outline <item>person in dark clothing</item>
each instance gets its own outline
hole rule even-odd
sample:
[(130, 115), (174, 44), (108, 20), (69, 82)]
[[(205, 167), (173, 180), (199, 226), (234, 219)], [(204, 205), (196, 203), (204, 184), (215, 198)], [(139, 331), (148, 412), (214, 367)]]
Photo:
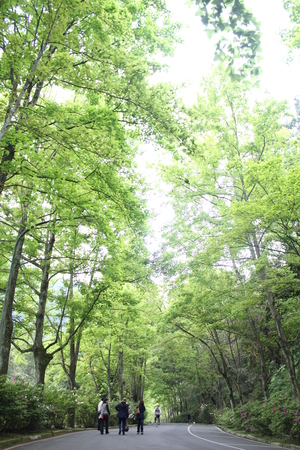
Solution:
[(191, 415), (189, 411), (187, 415), (188, 421), (189, 424), (191, 420)]
[(138, 435), (141, 430), (141, 435), (143, 435), (143, 429), (144, 417), (144, 413), (146, 409), (144, 405), (144, 401), (141, 399), (140, 398), (139, 403), (136, 408), (139, 408), (139, 412), (136, 416), (137, 422), (137, 433)]
[(103, 429), (104, 423), (105, 421), (106, 434), (109, 434), (108, 427), (108, 418), (110, 414), (109, 408), (108, 405), (108, 400), (109, 399), (105, 398), (101, 407), (100, 413), (102, 417), (102, 420), (100, 420), (100, 433), (103, 434)]
[(118, 412), (117, 416), (118, 418), (119, 432), (119, 436), (121, 433), (121, 424), (122, 426), (122, 434), (125, 435), (126, 420), (127, 420), (129, 413), (129, 408), (127, 404), (126, 403), (126, 398), (123, 398), (121, 402), (115, 406), (115, 408)]

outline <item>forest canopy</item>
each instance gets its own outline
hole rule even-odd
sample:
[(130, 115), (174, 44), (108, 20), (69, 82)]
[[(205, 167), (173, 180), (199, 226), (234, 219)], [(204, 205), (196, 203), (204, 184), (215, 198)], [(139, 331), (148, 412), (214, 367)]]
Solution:
[[(162, 61), (180, 45), (182, 24), (176, 22), (162, 0), (55, 0), (51, 2), (3, 0), (0, 6), (0, 305), (0, 432), (51, 427), (95, 426), (97, 401), (103, 396), (116, 402), (126, 396), (132, 404), (143, 398), (148, 405), (161, 404), (165, 421), (186, 421), (188, 411), (195, 422), (215, 423), (241, 430), (300, 439), (300, 428), (295, 416), (300, 400), (299, 360), (300, 216), (299, 99), (293, 112), (286, 101), (278, 101), (269, 94), (254, 102), (254, 87), (260, 73), (261, 37), (258, 21), (242, 0), (196, 0), (187, 2), (197, 7), (197, 15), (209, 38), (216, 34), (215, 62), (209, 74), (202, 81), (191, 105), (185, 105), (177, 85), (153, 81), (153, 76), (167, 69)], [(149, 243), (154, 217), (148, 199), (156, 194), (155, 179), (149, 181), (137, 162), (149, 148), (155, 153), (156, 177), (175, 215), (163, 231), (159, 250), (153, 252)], [(281, 35), (291, 52), (298, 48), (299, 0), (283, 2), (293, 26)], [(286, 419), (279, 425), (273, 406), (275, 401)], [(30, 402), (14, 400), (22, 388)]]

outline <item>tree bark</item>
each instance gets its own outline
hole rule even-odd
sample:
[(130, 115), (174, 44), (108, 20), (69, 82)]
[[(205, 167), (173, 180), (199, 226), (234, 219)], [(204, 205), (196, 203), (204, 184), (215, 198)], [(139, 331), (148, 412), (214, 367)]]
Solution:
[[(66, 370), (65, 373), (67, 374), (68, 380), (68, 384), (69, 390), (73, 390), (76, 386), (76, 375), (77, 365), (80, 347), (81, 337), (82, 332), (80, 329), (77, 336), (73, 336), (70, 341), (70, 360), (69, 371)], [(72, 317), (70, 318), (71, 326), (71, 330), (74, 331), (74, 318)]]
[(33, 347), (33, 351), (35, 363), (35, 384), (44, 384), (45, 372), (48, 365), (53, 357), (53, 355), (47, 355), (46, 350), (43, 345), (43, 334), (45, 315), (49, 283), (49, 275), (52, 253), (55, 240), (55, 236), (53, 232), (49, 230), (45, 247), (45, 255), (42, 273), (42, 279), (40, 291), (38, 311), (36, 315), (36, 332)]
[(46, 370), (49, 364), (53, 357), (52, 353), (48, 355), (46, 349), (42, 346), (40, 347), (35, 347), (33, 351), (34, 360), (35, 366), (35, 384), (44, 386), (45, 382), (45, 376)]
[[(238, 394), (239, 401), (241, 406), (243, 405), (243, 401), (241, 389), (241, 384), (240, 369), (241, 365), (240, 360), (240, 353), (237, 339), (234, 335), (234, 340), (235, 344), (237, 357), (235, 357), (234, 350), (232, 346), (232, 340), (231, 336), (232, 334), (229, 330), (228, 337), (228, 343), (236, 375), (236, 380), (233, 376), (232, 378), (231, 376), (233, 384), (235, 387), (236, 391)], [(238, 362), (236, 361), (238, 358)]]
[[(287, 371), (291, 385), (293, 393), (298, 401), (300, 401), (300, 387), (296, 375), (295, 364), (293, 356), (290, 349), (290, 346), (277, 309), (275, 303), (275, 298), (272, 292), (269, 291), (267, 287), (265, 287), (265, 292), (268, 303), (269, 308), (276, 327), (278, 340), (281, 349), (283, 354), (286, 366)], [(260, 279), (265, 282), (267, 278), (264, 269), (261, 269), (259, 273)]]
[(217, 347), (222, 363), (222, 368), (219, 363), (215, 357), (213, 353), (213, 355), (217, 363), (217, 365), (219, 372), (222, 376), (225, 382), (228, 392), (231, 408), (233, 412), (235, 407), (235, 402), (233, 393), (233, 389), (232, 384), (227, 368), (227, 364), (221, 348), (220, 345), (219, 338), (217, 333), (215, 329), (212, 334), (214, 338), (214, 342), (216, 343)]
[(95, 393), (98, 394), (99, 392), (99, 390), (97, 382), (95, 378), (94, 372), (92, 368), (92, 356), (90, 359), (89, 365), (90, 371), (92, 378), (95, 388)]
[[(119, 361), (118, 366), (118, 385), (119, 399), (122, 400), (123, 396), (123, 352), (120, 348), (118, 358)], [(122, 337), (118, 338), (121, 339), (121, 338)]]
[[(263, 283), (263, 287), (266, 297), (269, 309), (276, 328), (278, 341), (280, 347), (283, 354), (284, 359), (288, 375), (293, 393), (298, 401), (300, 400), (300, 386), (297, 379), (296, 374), (294, 358), (290, 349), (290, 345), (283, 327), (282, 322), (275, 303), (275, 297), (266, 284), (268, 280), (265, 269), (261, 268), (258, 273), (258, 277)], [(261, 250), (258, 242), (256, 230), (252, 234), (252, 241), (248, 235), (246, 237), (252, 259), (256, 261), (261, 257)]]
[(24, 210), (21, 221), (17, 239), (15, 245), (12, 258), (8, 280), (5, 295), (0, 326), (0, 375), (7, 375), (13, 329), (13, 321), (12, 314), (15, 292), (20, 265), (22, 251), (26, 233), (25, 224), (27, 220), (27, 211)]
[[(69, 350), (70, 360), (69, 367), (65, 362), (64, 357), (63, 350), (61, 350), (62, 362), (63, 369), (68, 379), (68, 384), (69, 390), (73, 390), (76, 386), (76, 375), (77, 365), (81, 341), (82, 333), (82, 328), (79, 328), (78, 332), (74, 335), (73, 335), (75, 328), (75, 320), (71, 312), (69, 321), (70, 325), (70, 333), (71, 337)], [(74, 263), (72, 259), (70, 266), (70, 280), (69, 291), (66, 300), (67, 305), (68, 298), (73, 299), (74, 291)], [(98, 257), (99, 249), (96, 254), (95, 262), (93, 267), (89, 284), (89, 288), (91, 288), (96, 268), (96, 262)], [(77, 228), (74, 233), (74, 245), (72, 253), (74, 261), (76, 256), (76, 250)], [(94, 380), (95, 386), (97, 386), (95, 379)], [(75, 426), (70, 424), (71, 427)], [(75, 421), (75, 414), (74, 419)]]
[(256, 348), (258, 352), (260, 359), (261, 371), (262, 385), (264, 396), (266, 401), (268, 401), (269, 397), (268, 384), (268, 378), (266, 364), (263, 350), (260, 338), (260, 331), (256, 326), (253, 317), (249, 315), (249, 319), (251, 327), (252, 328), (256, 344)]
[(6, 170), (3, 170), (3, 167), (5, 167), (7, 163), (12, 161), (14, 159), (15, 151), (15, 146), (11, 144), (8, 144), (5, 149), (3, 153), (2, 159), (0, 165), (0, 195), (2, 194), (7, 177), (8, 173)]

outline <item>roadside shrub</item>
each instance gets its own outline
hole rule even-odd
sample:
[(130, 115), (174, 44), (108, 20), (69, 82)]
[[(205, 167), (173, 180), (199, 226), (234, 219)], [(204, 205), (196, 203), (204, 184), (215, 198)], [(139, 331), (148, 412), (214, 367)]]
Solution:
[(270, 436), (272, 433), (269, 427), (268, 412), (265, 402), (254, 401), (248, 403), (242, 407), (236, 408), (234, 416), (235, 416), (234, 427), (242, 430), (246, 432), (250, 432), (254, 433), (257, 432), (261, 434)]
[[(214, 423), (214, 414), (213, 407), (208, 405), (200, 411), (191, 411), (191, 422), (210, 424)], [(188, 423), (187, 412), (185, 412), (178, 415), (174, 416), (170, 418), (170, 422), (175, 423)]]
[(215, 414), (216, 422), (220, 425), (225, 427), (250, 433), (257, 433), (264, 436), (283, 437), (290, 436), (300, 440), (300, 429), (299, 420), (300, 406), (294, 398), (288, 397), (284, 394), (278, 395), (276, 396), (272, 395), (268, 402), (264, 401), (254, 401), (240, 407), (235, 408), (234, 413), (230, 410), (224, 410)]
[(43, 404), (42, 407), (46, 416), (44, 424), (44, 428), (56, 428), (61, 429), (67, 427), (67, 421), (69, 412), (76, 410), (76, 392), (74, 395), (74, 391), (70, 391), (65, 389), (57, 388), (51, 386), (47, 386), (44, 390)]
[(226, 408), (222, 410), (216, 410), (214, 413), (215, 422), (219, 425), (224, 427), (227, 428), (234, 428), (233, 426), (233, 422), (234, 416), (232, 411), (230, 408)]
[[(0, 377), (0, 432), (10, 432), (14, 431), (21, 432), (25, 430), (36, 430), (46, 428), (55, 428), (59, 429), (66, 428), (71, 421), (70, 418), (75, 419), (75, 426), (80, 427), (88, 427), (95, 428), (97, 425), (97, 409), (98, 401), (93, 391), (85, 391), (75, 390), (71, 391), (53, 386), (46, 386), (43, 391), (42, 386), (33, 386), (15, 378), (11, 381), (7, 380), (6, 376)], [(116, 412), (113, 406), (116, 402), (111, 407), (110, 425), (117, 424)]]
[[(110, 407), (111, 414), (109, 417), (109, 425), (110, 427), (114, 426), (118, 426), (118, 423), (117, 412), (114, 408), (115, 405), (111, 406), (113, 407)], [(130, 419), (132, 420), (128, 420), (128, 423), (131, 425), (135, 425), (137, 422), (135, 418)]]
[(300, 438), (298, 408), (300, 413), (300, 406), (295, 399), (288, 398), (287, 399), (283, 393), (281, 396), (275, 397), (271, 397), (269, 404), (269, 409), (270, 423), (269, 425), (270, 429), (274, 435), (283, 436), (292, 436), (298, 439)]
[(178, 415), (176, 415), (170, 418), (170, 422), (173, 423), (183, 423), (187, 422), (187, 413), (182, 413)]
[[(80, 427), (91, 428), (95, 428), (97, 425), (97, 411), (98, 401), (95, 402), (95, 392), (89, 390), (83, 391), (78, 390), (76, 393), (76, 409), (75, 420), (76, 426)], [(112, 408), (110, 407), (110, 411), (112, 416), (113, 411), (111, 411)]]
[(8, 381), (4, 375), (0, 379), (0, 431), (12, 431), (33, 430), (41, 428), (45, 419), (45, 416), (41, 407), (42, 403), (42, 391), (41, 387), (32, 386), (22, 380), (13, 379), (13, 381)]
[(211, 406), (207, 405), (200, 411), (199, 416), (199, 423), (208, 424), (212, 424), (214, 421), (214, 414), (213, 409)]

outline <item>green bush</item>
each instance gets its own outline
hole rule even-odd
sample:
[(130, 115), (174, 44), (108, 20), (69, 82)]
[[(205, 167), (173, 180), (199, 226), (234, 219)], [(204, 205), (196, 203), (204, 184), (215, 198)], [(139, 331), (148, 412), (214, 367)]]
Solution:
[(70, 411), (76, 410), (76, 393), (74, 396), (74, 392), (64, 389), (59, 389), (49, 386), (51, 387), (45, 387), (42, 407), (46, 415), (44, 426), (46, 428), (56, 428), (61, 429), (67, 426), (68, 415)]
[(285, 436), (293, 436), (299, 439), (300, 435), (298, 409), (300, 413), (300, 405), (294, 399), (290, 398), (286, 398), (284, 394), (278, 397), (272, 397), (269, 402), (270, 429), (274, 435)]
[(181, 413), (181, 414), (171, 417), (170, 420), (171, 423), (183, 423), (187, 422), (187, 413)]
[(212, 424), (214, 421), (214, 414), (213, 409), (211, 406), (207, 405), (202, 409), (201, 410), (199, 414), (199, 420), (198, 418), (199, 423), (210, 424)]
[(77, 427), (82, 427), (86, 428), (89, 427), (93, 428), (97, 426), (97, 412), (98, 400), (95, 396), (95, 392), (88, 390), (75, 390), (71, 391), (64, 389), (56, 389), (53, 387), (46, 387), (44, 393), (44, 408), (46, 408), (48, 414), (46, 426), (48, 427), (63, 428), (67, 427), (72, 421), (73, 414), (75, 417), (75, 421), (74, 425)]
[(97, 427), (97, 400), (95, 403), (95, 392), (89, 392), (71, 391), (64, 389), (58, 389), (53, 386), (46, 386), (43, 392), (42, 386), (33, 386), (20, 380), (7, 381), (6, 377), (0, 377), (0, 431), (5, 432), (29, 430), (35, 430), (45, 428), (56, 428), (60, 429), (65, 428), (68, 424), (70, 416), (75, 416), (75, 426), (82, 427)]
[(281, 437), (290, 436), (300, 440), (300, 431), (298, 411), (300, 412), (300, 407), (294, 399), (283, 394), (279, 395), (276, 396), (272, 395), (268, 402), (262, 401), (263, 402), (256, 401), (250, 402), (243, 406), (235, 408), (234, 413), (228, 409), (221, 412), (216, 412), (215, 417), (218, 424), (227, 428), (253, 433), (257, 433), (264, 436)]
[(268, 410), (265, 406), (266, 406), (265, 402), (255, 401), (247, 403), (244, 407), (236, 408), (235, 413), (235, 417), (238, 416), (240, 420), (235, 420), (233, 424), (235, 428), (238, 428), (246, 432), (250, 432), (254, 433), (257, 432), (261, 434), (270, 436), (272, 433), (269, 427)]
[(230, 429), (235, 427), (233, 425), (234, 415), (231, 409), (227, 408), (224, 409), (215, 411), (214, 414), (215, 422), (219, 425)]
[[(214, 421), (214, 414), (212, 406), (207, 406), (200, 411), (191, 411), (191, 422), (201, 423), (208, 424), (212, 424)], [(178, 415), (174, 416), (170, 419), (170, 422), (175, 423), (188, 423), (187, 412), (185, 412)]]
[[(90, 390), (84, 391), (79, 390), (76, 394), (76, 413), (75, 418), (76, 426), (81, 427), (89, 428), (93, 428), (97, 426), (97, 407), (98, 405), (97, 400), (95, 403), (95, 392)], [(110, 405), (110, 409), (111, 415), (113, 412), (111, 406)]]
[(10, 431), (33, 430), (38, 429), (42, 427), (46, 416), (44, 413), (42, 406), (42, 391), (41, 387), (34, 387), (15, 378), (11, 381), (7, 381), (6, 377), (2, 376), (0, 379), (0, 431)]

